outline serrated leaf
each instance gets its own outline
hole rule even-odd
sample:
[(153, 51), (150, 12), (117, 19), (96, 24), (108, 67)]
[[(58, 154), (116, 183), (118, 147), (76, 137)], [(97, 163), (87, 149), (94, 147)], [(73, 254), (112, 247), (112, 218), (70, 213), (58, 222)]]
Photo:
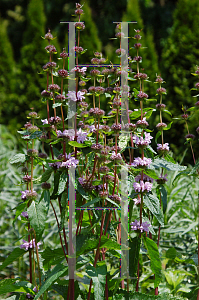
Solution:
[(144, 196), (144, 203), (153, 215), (157, 218), (158, 222), (162, 225), (164, 225), (164, 219), (162, 213), (161, 209), (160, 211), (160, 206), (159, 199), (153, 195), (151, 194), (149, 194)]
[(155, 169), (163, 168), (167, 169), (169, 171), (182, 171), (186, 169), (188, 167), (184, 166), (180, 166), (179, 164), (175, 164), (166, 160), (163, 158), (159, 159), (161, 158), (156, 158), (150, 166), (150, 168), (157, 168)]
[(156, 174), (154, 170), (149, 169), (145, 169), (144, 172), (144, 174), (154, 179), (158, 179), (159, 178)]
[(101, 201), (101, 198), (97, 198), (99, 197), (95, 198), (92, 200), (88, 202), (81, 206), (82, 208), (85, 207), (91, 206), (93, 204), (97, 202)]
[(72, 141), (68, 142), (68, 144), (74, 147), (82, 148), (87, 147), (87, 145), (80, 143), (79, 143), (76, 141)]
[(63, 228), (65, 223), (66, 211), (66, 207), (68, 202), (68, 198), (67, 195), (68, 191), (64, 192), (63, 191), (61, 198), (61, 208), (62, 206), (61, 213), (61, 220), (59, 228), (59, 233)]
[(188, 175), (191, 175), (197, 172), (199, 167), (199, 160), (198, 160), (193, 168), (192, 168), (191, 173), (190, 171)]
[(161, 198), (163, 205), (163, 213), (165, 213), (167, 208), (167, 192), (164, 186), (165, 185), (159, 185), (158, 188), (161, 194)]
[(177, 255), (177, 252), (175, 248), (173, 247), (169, 249), (166, 251), (166, 258), (173, 259), (174, 260)]
[(45, 182), (49, 179), (51, 175), (54, 171), (53, 169), (48, 169), (42, 174), (41, 181), (41, 182)]
[(52, 264), (54, 265), (61, 262), (61, 260), (63, 260), (65, 256), (63, 252), (63, 250), (60, 246), (60, 248), (53, 249), (53, 250), (49, 247), (47, 247), (41, 254), (42, 258), (44, 259), (43, 261), (43, 265), (47, 265)]
[(57, 194), (59, 195), (65, 190), (67, 181), (68, 180), (68, 176), (66, 172), (62, 172), (64, 173), (61, 173), (59, 180), (59, 184)]
[(32, 289), (28, 288), (27, 285), (21, 284), (19, 282), (15, 284), (16, 280), (17, 279), (5, 279), (0, 281), (0, 295), (13, 292), (18, 292), (29, 293), (33, 295), (34, 295), (34, 291), (33, 293)]
[(38, 203), (37, 203), (34, 201), (33, 200), (30, 206), (29, 206), (27, 210), (30, 222), (31, 227), (35, 230), (36, 234), (40, 238), (43, 232), (44, 231), (47, 214), (46, 207), (44, 200), (43, 199)]
[(62, 105), (62, 103), (54, 103), (52, 106), (52, 108), (54, 108), (58, 107)]
[(36, 131), (32, 133), (31, 133), (28, 138), (29, 139), (33, 139), (40, 138), (43, 133), (42, 131)]
[[(15, 261), (20, 257), (26, 253), (27, 252), (23, 250), (25, 249), (15, 248), (4, 261), (2, 265), (0, 267), (0, 271), (1, 271), (6, 267)], [(1, 283), (3, 281), (0, 281), (0, 285)]]
[(21, 214), (25, 209), (27, 205), (24, 201), (23, 203), (19, 204), (16, 208), (16, 210), (15, 217), (13, 221), (13, 226), (16, 220), (17, 220), (18, 216), (22, 215)]
[(34, 300), (36, 300), (51, 286), (59, 277), (63, 276), (63, 274), (67, 271), (68, 267), (61, 264), (57, 264), (53, 269), (50, 274), (47, 278), (44, 283), (40, 288)]
[(61, 285), (57, 284), (53, 284), (51, 288), (54, 290), (64, 298), (62, 299), (67, 299), (68, 286)]
[(130, 139), (130, 135), (121, 135), (119, 139), (119, 146), (121, 149), (122, 152), (126, 147)]
[(50, 203), (50, 194), (49, 190), (44, 190), (44, 200), (46, 208), (46, 214), (48, 214), (49, 207)]
[(102, 300), (104, 300), (105, 286), (106, 280), (107, 268), (105, 262), (101, 266), (99, 262), (95, 269), (93, 266), (88, 266), (86, 269), (87, 274), (92, 278), (94, 289), (94, 295), (95, 299)]
[(161, 262), (157, 245), (154, 241), (147, 237), (144, 238), (144, 239), (146, 250), (147, 248), (148, 254), (150, 259), (151, 267), (152, 270), (155, 275), (155, 279), (154, 286), (155, 288), (158, 287), (159, 284), (161, 280), (162, 275), (161, 272)]
[(137, 236), (135, 237), (129, 241), (129, 248), (130, 246), (129, 255), (129, 273), (130, 277), (134, 277), (137, 278), (137, 273), (138, 263), (140, 248), (141, 242), (141, 238)]
[(52, 199), (56, 199), (57, 197), (58, 188), (59, 184), (60, 174), (61, 173), (58, 172), (54, 173), (54, 189), (52, 195), (49, 197)]
[(26, 155), (21, 153), (14, 155), (14, 157), (9, 160), (10, 164), (19, 163), (24, 163), (26, 160)]

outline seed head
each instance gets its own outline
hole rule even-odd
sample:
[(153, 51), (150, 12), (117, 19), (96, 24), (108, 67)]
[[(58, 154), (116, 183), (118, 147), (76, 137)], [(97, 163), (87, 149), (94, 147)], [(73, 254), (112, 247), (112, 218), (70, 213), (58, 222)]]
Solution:
[(148, 97), (149, 96), (145, 93), (141, 91), (140, 91), (137, 96), (138, 96), (138, 98), (142, 99), (140, 100), (144, 99), (147, 99)]
[(85, 26), (83, 22), (76, 22), (75, 25), (76, 29), (81, 30), (85, 29)]
[(31, 125), (27, 127), (27, 131), (31, 132), (29, 133), (33, 133), (40, 130), (39, 129), (37, 126), (36, 126)]
[(156, 104), (156, 108), (161, 111), (163, 111), (166, 107), (166, 105), (161, 103), (162, 104), (158, 103), (160, 104)]
[(182, 115), (181, 114), (181, 118), (184, 120), (187, 120), (189, 117), (190, 116), (186, 113)]
[(107, 197), (114, 201), (121, 202), (121, 197), (119, 195), (115, 194), (114, 195), (110, 195)]
[(56, 84), (50, 84), (48, 87), (49, 90), (52, 91), (56, 91), (60, 90), (60, 87)]
[(58, 70), (58, 75), (63, 78), (65, 78), (69, 75), (68, 74), (67, 70), (63, 69), (59, 69), (61, 70)]
[(137, 80), (143, 79), (147, 79), (148, 78), (147, 74), (143, 73), (136, 73), (138, 74), (134, 75), (134, 79), (139, 79)]
[(193, 140), (195, 137), (196, 136), (192, 134), (188, 134), (184, 137), (187, 139), (189, 139)]
[(80, 47), (76, 46), (77, 47), (73, 47), (72, 50), (72, 51), (78, 53), (76, 54), (81, 54), (84, 50), (80, 45)]
[(96, 57), (94, 58), (92, 58), (91, 61), (92, 64), (99, 65), (100, 63), (100, 59)]
[(158, 88), (156, 92), (158, 93), (156, 94), (163, 95), (161, 94), (166, 94), (166, 89), (164, 88)]
[(56, 95), (55, 99), (58, 100), (63, 101), (67, 98), (62, 94), (57, 94), (59, 95)]
[(161, 122), (163, 123), (158, 123), (156, 126), (157, 129), (161, 131), (168, 126), (166, 125), (168, 124)]
[(122, 32), (118, 32), (115, 34), (116, 38), (119, 38), (120, 39), (124, 37), (124, 33)]
[(41, 185), (42, 189), (47, 190), (49, 190), (51, 188), (51, 184), (47, 182), (43, 182)]
[(43, 159), (46, 159), (47, 158), (47, 154), (45, 153), (39, 153), (38, 156), (39, 157)]
[(90, 73), (93, 77), (94, 76), (100, 75), (100, 71), (96, 69), (92, 70), (91, 69)]
[(52, 117), (49, 119), (49, 123), (53, 125), (60, 124), (62, 120), (61, 119), (61, 118), (57, 116), (58, 117)]
[(115, 51), (118, 56), (120, 56), (121, 54), (121, 56), (126, 54), (126, 50), (124, 49), (118, 48), (120, 49), (118, 49)]
[(135, 49), (138, 49), (142, 47), (142, 44), (140, 43), (135, 43), (134, 46)]
[(50, 62), (46, 63), (43, 67), (43, 70), (46, 71), (48, 71), (50, 69), (56, 68), (56, 62)]
[(63, 47), (63, 52), (60, 53), (60, 57), (63, 58), (67, 58), (68, 57), (68, 53), (66, 53), (66, 49), (64, 48)]
[(54, 45), (49, 45), (45, 47), (45, 50), (49, 53), (56, 53), (57, 51), (57, 50)]
[(49, 28), (47, 35), (46, 33), (45, 35), (45, 39), (49, 41), (53, 39), (53, 35), (51, 33)]
[(41, 92), (41, 96), (46, 97), (52, 97), (53, 96), (51, 92), (49, 91), (44, 90)]
[(82, 15), (83, 14), (83, 10), (80, 8), (79, 8), (75, 10), (75, 14), (78, 15)]
[(38, 150), (36, 149), (28, 149), (27, 151), (27, 155), (31, 157), (35, 157), (38, 156)]
[(163, 83), (163, 78), (162, 78), (158, 75), (156, 79), (156, 82), (161, 83)]
[(31, 180), (31, 176), (30, 175), (26, 175), (22, 178), (24, 182), (30, 182)]

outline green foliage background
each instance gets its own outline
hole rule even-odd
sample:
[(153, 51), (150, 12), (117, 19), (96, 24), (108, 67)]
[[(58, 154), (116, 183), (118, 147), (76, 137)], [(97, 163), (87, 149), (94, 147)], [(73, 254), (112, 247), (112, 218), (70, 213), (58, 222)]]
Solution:
[[(110, 40), (115, 34), (115, 26), (114, 21), (137, 21), (137, 25), (131, 24), (129, 28), (129, 36), (133, 37), (135, 28), (143, 29), (142, 34), (142, 45), (148, 48), (142, 50), (143, 61), (142, 68), (152, 82), (156, 79), (156, 74), (160, 74), (165, 78), (168, 94), (164, 101), (175, 118), (181, 116), (181, 106), (194, 104), (193, 92), (189, 92), (195, 83), (194, 78), (191, 74), (196, 68), (199, 59), (198, 40), (198, 22), (199, 2), (195, 0), (148, 0), (94, 1), (86, 0), (81, 2), (84, 6), (85, 13), (83, 17), (86, 27), (81, 37), (81, 46), (88, 50), (80, 60), (80, 63), (89, 63), (94, 51), (101, 50), (110, 63), (118, 61), (114, 53), (119, 46), (117, 40)], [(54, 42), (58, 51), (67, 46), (67, 24), (60, 24), (60, 21), (73, 21), (78, 19), (74, 16), (75, 3), (71, 0), (66, 2), (62, 0), (29, 0), (2, 0), (0, 6), (0, 123), (7, 125), (11, 133), (15, 134), (17, 129), (21, 128), (26, 121), (26, 117), (32, 106), (44, 119), (45, 115), (45, 109), (40, 100), (40, 93), (45, 87), (45, 76), (39, 74), (46, 61), (44, 46), (41, 36), (45, 34), (49, 27), (56, 38)], [(181, 122), (176, 121), (169, 135), (166, 139), (170, 141), (172, 149), (179, 158), (185, 149), (184, 142), (185, 132)], [(155, 97), (155, 86), (150, 82), (147, 86), (150, 99)], [(190, 125), (190, 132), (195, 134), (195, 124), (199, 116), (197, 114)], [(154, 114), (153, 128), (158, 121)], [(192, 163), (191, 156), (187, 155), (187, 162)], [(129, 43), (133, 46), (134, 42), (131, 38)], [(130, 49), (130, 55), (134, 55)]]

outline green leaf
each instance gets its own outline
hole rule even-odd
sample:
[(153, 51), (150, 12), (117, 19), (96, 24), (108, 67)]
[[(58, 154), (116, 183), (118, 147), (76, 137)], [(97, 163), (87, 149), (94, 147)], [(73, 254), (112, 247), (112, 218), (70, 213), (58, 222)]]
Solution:
[(58, 107), (62, 105), (62, 103), (54, 103), (52, 106), (52, 108), (54, 108)]
[(10, 254), (4, 261), (2, 265), (0, 267), (0, 271), (1, 271), (6, 267), (15, 261), (20, 257), (26, 253), (27, 252), (23, 250), (25, 249), (15, 248)]
[(50, 194), (49, 190), (44, 190), (44, 200), (46, 208), (46, 214), (48, 214), (49, 207), (50, 203)]
[(101, 198), (97, 198), (99, 197), (95, 198), (91, 201), (88, 202), (81, 206), (82, 207), (86, 207), (91, 205), (97, 202), (101, 201)]
[(40, 287), (39, 291), (34, 299), (35, 300), (36, 300), (51, 286), (59, 277), (63, 276), (63, 274), (67, 271), (68, 267), (61, 264), (57, 264), (53, 269), (50, 274), (47, 278), (42, 286)]
[(164, 130), (169, 130), (170, 129), (173, 122), (171, 122), (167, 125), (168, 126), (162, 129)]
[(63, 251), (62, 247), (54, 249), (53, 250), (49, 247), (47, 247), (41, 254), (42, 258), (44, 259), (43, 264), (44, 265), (48, 265), (49, 267), (49, 263), (51, 265), (56, 265), (56, 264), (61, 262), (64, 258), (65, 257)]
[(21, 153), (14, 155), (14, 157), (9, 160), (10, 164), (19, 163), (24, 163), (26, 160), (26, 155)]
[(177, 255), (177, 252), (175, 248), (173, 247), (169, 249), (166, 251), (166, 258), (173, 259), (174, 260)]
[(92, 278), (94, 289), (94, 295), (95, 299), (102, 300), (104, 300), (105, 286), (106, 281), (107, 267), (105, 262), (99, 262), (95, 268), (92, 266), (88, 266), (86, 269), (86, 271), (89, 277)]
[(52, 173), (53, 172), (55, 171), (51, 168), (49, 169), (48, 169), (43, 173), (41, 178), (41, 182), (46, 182), (50, 177)]
[(121, 245), (119, 244), (115, 241), (110, 239), (103, 235), (101, 238), (100, 247), (101, 248), (111, 249), (116, 250), (120, 250), (120, 249), (124, 250), (128, 250), (129, 248), (128, 249), (125, 245)]
[(13, 221), (13, 226), (15, 222), (17, 220), (18, 216), (20, 216), (23, 211), (24, 211), (27, 206), (28, 205), (24, 202), (22, 203), (20, 203), (16, 208), (16, 212), (15, 217)]
[(119, 141), (119, 146), (121, 149), (122, 152), (127, 146), (130, 139), (130, 135), (121, 135)]
[(79, 143), (76, 141), (72, 141), (68, 142), (68, 144), (74, 147), (82, 148), (87, 147), (87, 145), (80, 143)]
[(155, 142), (157, 143), (158, 138), (161, 136), (161, 131), (158, 131), (155, 137)]
[(192, 175), (192, 174), (196, 173), (199, 168), (199, 160), (197, 161), (196, 162), (196, 163), (194, 167), (192, 168), (191, 173), (190, 171), (188, 175)]
[(162, 225), (164, 225), (164, 221), (163, 217), (162, 212), (160, 209), (160, 205), (159, 200), (158, 198), (151, 194), (149, 194), (144, 196), (144, 203), (153, 215), (157, 218), (158, 222)]
[(63, 299), (67, 299), (68, 286), (61, 285), (57, 284), (54, 284), (50, 287), (63, 297)]
[(172, 116), (172, 113), (170, 111), (166, 110), (163, 111)]
[(52, 194), (50, 198), (52, 199), (56, 199), (57, 197), (58, 188), (59, 184), (60, 174), (61, 173), (58, 172), (54, 173), (54, 189)]
[(98, 236), (93, 236), (87, 235), (85, 236), (82, 234), (76, 236), (76, 257), (81, 256), (79, 255), (84, 254), (92, 250), (97, 248), (99, 243), (99, 238), (96, 237)]
[(30, 285), (31, 286), (33, 285), (25, 281), (25, 285), (24, 282), (17, 282), (16, 284), (14, 283), (18, 280), (14, 279), (5, 279), (0, 281), (0, 295), (12, 292), (18, 292), (29, 293), (33, 295), (34, 295), (34, 293), (31, 288), (27, 287)]
[(182, 171), (186, 169), (188, 167), (184, 166), (180, 166), (179, 164), (175, 164), (166, 160), (163, 158), (159, 159), (161, 158), (156, 158), (152, 164), (151, 163), (150, 168), (157, 168), (155, 169), (163, 168), (167, 169), (169, 171)]
[(63, 228), (65, 223), (66, 213), (66, 209), (68, 201), (68, 196), (67, 198), (68, 191), (66, 191), (62, 193), (61, 200), (61, 208), (62, 206), (61, 213), (61, 220), (59, 228), (59, 233)]
[(129, 273), (130, 277), (133, 277), (137, 278), (137, 273), (138, 263), (140, 248), (141, 242), (141, 238), (137, 236), (135, 237), (129, 241), (129, 248), (130, 246), (129, 255), (130, 259), (129, 264)]
[(67, 181), (68, 180), (68, 176), (66, 172), (63, 172), (63, 174), (62, 172), (59, 180), (59, 184), (57, 194), (59, 195), (65, 190)]
[(63, 138), (59, 138), (54, 141), (49, 144), (52, 145), (53, 145), (58, 143), (63, 140), (61, 139)]
[(152, 270), (155, 275), (155, 279), (154, 286), (155, 288), (158, 287), (159, 284), (161, 280), (162, 275), (161, 272), (161, 262), (157, 245), (154, 241), (147, 237), (144, 237), (144, 241), (146, 249), (147, 249), (148, 253), (150, 259), (151, 267)]
[(144, 174), (154, 179), (158, 179), (159, 178), (156, 174), (154, 170), (149, 169), (145, 169), (144, 172)]
[(44, 231), (47, 214), (46, 207), (44, 200), (43, 199), (38, 203), (37, 203), (34, 201), (33, 200), (30, 206), (29, 206), (27, 210), (30, 222), (30, 224), (33, 228), (38, 236), (39, 239)]
[(159, 185), (158, 188), (161, 194), (161, 198), (163, 205), (163, 213), (165, 213), (167, 208), (167, 192), (164, 186), (165, 185)]
[(36, 131), (32, 133), (31, 133), (28, 138), (29, 139), (33, 139), (40, 138), (43, 133), (42, 131)]

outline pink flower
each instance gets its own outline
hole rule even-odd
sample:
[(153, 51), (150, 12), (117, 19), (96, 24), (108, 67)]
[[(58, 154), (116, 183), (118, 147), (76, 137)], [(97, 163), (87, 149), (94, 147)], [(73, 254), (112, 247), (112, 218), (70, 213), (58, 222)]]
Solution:
[(86, 98), (83, 96), (85, 93), (85, 92), (78, 91), (76, 96), (76, 91), (69, 91), (67, 95), (67, 98), (72, 101), (76, 102), (77, 101), (82, 101), (82, 100)]
[(140, 192), (147, 192), (151, 191), (152, 187), (152, 183), (148, 182), (145, 182), (145, 184), (142, 180), (138, 183), (139, 182), (135, 182), (134, 181), (133, 186), (135, 190), (135, 191), (139, 193)]
[[(36, 247), (35, 243), (35, 239), (31, 240), (30, 242), (28, 242), (24, 240), (22, 240), (23, 242), (22, 246), (21, 244), (20, 247), (22, 250), (24, 248), (26, 250), (31, 249)], [(38, 250), (39, 248), (39, 247), (41, 244), (39, 241), (37, 244)]]
[(138, 157), (134, 159), (133, 164), (132, 162), (130, 166), (136, 167), (140, 167), (140, 168), (149, 166), (151, 164), (152, 160), (149, 158), (144, 157), (142, 160), (140, 157)]
[(80, 128), (77, 133), (77, 142), (79, 143), (83, 143), (86, 139), (87, 141), (87, 132), (82, 131), (82, 129)]

